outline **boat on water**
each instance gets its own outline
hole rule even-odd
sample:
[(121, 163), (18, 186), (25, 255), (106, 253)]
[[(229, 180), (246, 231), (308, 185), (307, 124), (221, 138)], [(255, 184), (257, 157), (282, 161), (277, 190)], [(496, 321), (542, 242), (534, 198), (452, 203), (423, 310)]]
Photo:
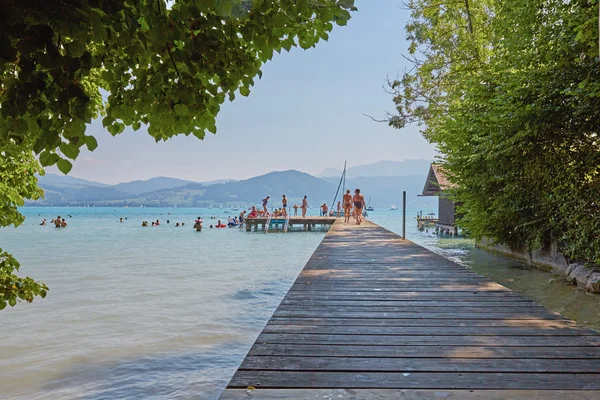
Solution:
[(397, 210), (396, 206), (394, 205), (396, 204), (392, 204), (391, 208), (389, 209), (392, 210)]
[(366, 208), (366, 211), (374, 211), (374, 208), (370, 206)]

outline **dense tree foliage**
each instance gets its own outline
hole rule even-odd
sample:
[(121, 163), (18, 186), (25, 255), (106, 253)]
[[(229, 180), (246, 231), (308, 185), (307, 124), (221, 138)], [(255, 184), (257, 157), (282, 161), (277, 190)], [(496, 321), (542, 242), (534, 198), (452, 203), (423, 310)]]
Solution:
[[(158, 142), (179, 134), (194, 135), (202, 140), (206, 131), (216, 133), (215, 119), (226, 98), (233, 100), (237, 93), (247, 97), (255, 79), (261, 76), (261, 66), (277, 52), (299, 46), (306, 50), (327, 37), (334, 25), (345, 25), (354, 9), (352, 0), (125, 0), (9, 0), (0, 3), (0, 210), (8, 212), (0, 216), (1, 225), (18, 224), (23, 220), (15, 207), (22, 205), (24, 198), (34, 199), (40, 196), (34, 173), (40, 171), (34, 153), (42, 166), (56, 165), (64, 174), (69, 172), (82, 147), (92, 151), (97, 147), (96, 138), (86, 134), (86, 127), (95, 118), (102, 116), (103, 125), (114, 136), (129, 126), (138, 131), (143, 124)], [(13, 283), (16, 261), (4, 252), (0, 257), (0, 305), (14, 305), (11, 295), (19, 286), (19, 282)], [(39, 287), (30, 286), (30, 291), (15, 298), (28, 299), (41, 292)]]
[(413, 16), (406, 27), (411, 46), (413, 68), (391, 83), (397, 111), (388, 118), (391, 125), (399, 128), (416, 121), (424, 124), (424, 136), (439, 147), (452, 180), (460, 186), (452, 195), (463, 203), (464, 225), (477, 237), (489, 237), (515, 248), (528, 249), (544, 247), (555, 241), (563, 252), (574, 259), (600, 264), (600, 72), (598, 48), (598, 0), (515, 0), (510, 2), (493, 0), (462, 1), (415, 0), (408, 4)]

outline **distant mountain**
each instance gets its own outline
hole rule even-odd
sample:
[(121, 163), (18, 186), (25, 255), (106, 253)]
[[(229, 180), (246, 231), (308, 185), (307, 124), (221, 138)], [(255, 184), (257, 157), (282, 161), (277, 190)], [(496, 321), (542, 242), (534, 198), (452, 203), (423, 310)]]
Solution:
[(276, 206), (280, 204), (280, 200), (283, 194), (287, 196), (290, 204), (300, 203), (303, 196), (307, 195), (309, 199), (309, 205), (318, 205), (326, 201), (331, 201), (335, 192), (335, 188), (332, 184), (308, 174), (293, 170), (273, 172), (241, 181), (235, 181), (219, 184), (206, 185), (198, 183), (193, 183), (177, 188), (160, 190), (144, 194), (136, 198), (128, 200), (133, 204), (142, 204), (152, 206), (186, 206), (201, 207), (213, 205), (231, 205), (236, 206), (240, 205), (259, 204), (265, 196), (270, 195), (271, 199), (270, 204)]
[(60, 175), (49, 173), (47, 173), (43, 176), (39, 176), (38, 179), (40, 185), (45, 185), (59, 187), (78, 187), (87, 186), (102, 187), (106, 187), (110, 186), (110, 185), (69, 176), (67, 175)]
[(117, 190), (128, 193), (131, 195), (138, 195), (158, 190), (180, 187), (194, 182), (176, 178), (164, 177), (156, 177), (148, 180), (138, 180), (119, 184), (112, 186)]
[[(367, 177), (402, 176), (419, 175), (427, 175), (431, 161), (423, 159), (413, 159), (415, 160), (391, 161), (380, 161), (375, 163), (348, 168), (346, 174), (346, 178)], [(342, 170), (331, 168), (327, 168), (318, 176), (323, 177), (341, 177)]]
[(42, 184), (40, 185), (44, 190), (44, 200), (37, 201), (35, 204), (48, 205), (84, 205), (100, 201), (109, 201), (125, 199), (132, 196), (128, 193), (120, 191), (110, 186), (106, 187), (88, 186), (71, 187), (65, 186), (54, 186)]

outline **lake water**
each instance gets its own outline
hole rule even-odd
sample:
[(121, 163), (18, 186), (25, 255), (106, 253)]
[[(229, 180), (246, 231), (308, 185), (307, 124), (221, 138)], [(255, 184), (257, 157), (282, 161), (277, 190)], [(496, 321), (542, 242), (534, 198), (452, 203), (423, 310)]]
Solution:
[[(106, 399), (125, 398), (216, 399), (263, 327), (324, 235), (319, 232), (295, 232), (287, 234), (248, 233), (237, 229), (208, 229), (210, 215), (224, 220), (237, 212), (201, 209), (25, 208), (26, 222), (21, 227), (0, 229), (0, 247), (12, 252), (22, 263), (21, 273), (45, 282), (50, 288), (47, 298), (0, 311), (0, 398), (21, 399)], [(410, 210), (407, 234), (408, 238), (508, 286), (557, 311), (595, 328), (600, 328), (599, 300), (534, 269), (525, 268), (517, 262), (497, 257), (476, 249), (470, 240), (439, 237), (417, 230), (413, 217), (417, 210)], [(373, 221), (399, 233), (401, 226), (401, 211), (375, 211), (369, 216)], [(50, 219), (58, 215), (68, 218), (69, 228), (63, 229), (38, 225), (42, 217)], [(205, 218), (204, 232), (192, 231), (193, 220), (200, 215)], [(141, 227), (141, 221), (161, 220), (160, 227)], [(186, 222), (185, 227), (175, 227), (174, 222)], [(122, 223), (117, 222), (120, 217), (128, 218)]]

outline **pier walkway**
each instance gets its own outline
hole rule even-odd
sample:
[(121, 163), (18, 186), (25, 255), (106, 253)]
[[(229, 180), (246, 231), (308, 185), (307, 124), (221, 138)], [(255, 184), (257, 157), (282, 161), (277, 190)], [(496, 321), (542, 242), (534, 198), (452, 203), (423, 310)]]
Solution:
[(221, 399), (465, 399), (600, 399), (600, 335), (595, 331), (582, 327), (498, 284), (367, 221), (358, 226), (337, 220), (324, 238), (250, 350), (222, 395)]

